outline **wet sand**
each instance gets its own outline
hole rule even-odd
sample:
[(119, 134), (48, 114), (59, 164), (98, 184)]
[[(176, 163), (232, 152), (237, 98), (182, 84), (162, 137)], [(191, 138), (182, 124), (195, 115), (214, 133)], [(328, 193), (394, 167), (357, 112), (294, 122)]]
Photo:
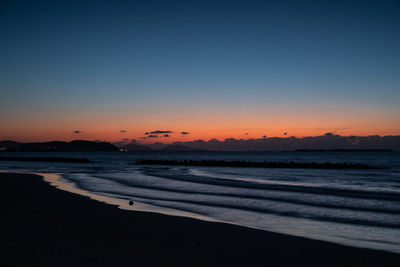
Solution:
[(43, 181), (42, 177), (36, 175), (0, 173), (0, 266), (185, 266), (397, 266), (400, 261), (400, 254), (349, 247), (318, 241), (284, 235), (227, 224), (201, 221), (193, 219), (142, 212), (128, 211), (55, 188)]

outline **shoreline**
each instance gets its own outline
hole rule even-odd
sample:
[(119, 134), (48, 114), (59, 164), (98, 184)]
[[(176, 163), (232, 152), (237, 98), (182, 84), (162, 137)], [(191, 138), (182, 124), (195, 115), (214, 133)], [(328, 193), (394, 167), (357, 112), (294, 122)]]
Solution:
[(61, 175), (53, 173), (32, 173), (30, 174), (42, 176), (45, 182), (56, 188), (70, 193), (77, 194), (108, 205), (116, 206), (120, 209), (129, 211), (146, 212), (155, 213), (172, 216), (190, 218), (206, 221), (214, 222), (227, 223), (222, 221), (217, 220), (210, 217), (204, 216), (190, 212), (171, 208), (155, 206), (150, 204), (143, 203), (136, 200), (134, 201), (134, 205), (129, 205), (130, 198), (126, 198), (125, 201), (110, 197), (92, 193), (89, 191), (80, 188), (75, 184), (71, 182), (59, 181), (63, 178)]
[(0, 173), (0, 193), (2, 216), (0, 223), (0, 266), (125, 266), (129, 265), (150, 266), (202, 266), (206, 265), (217, 266), (263, 266), (267, 265), (300, 266), (396, 266), (400, 259), (400, 254), (361, 248), (350, 247), (326, 242), (281, 234), (219, 222), (210, 222), (183, 217), (172, 216), (149, 212), (129, 211), (91, 199), (87, 197), (61, 190), (44, 181), (41, 176), (29, 174)]
[[(214, 222), (228, 224), (253, 229), (276, 233), (283, 234), (283, 235), (300, 237), (312, 240), (323, 241), (340, 245), (359, 248), (363, 248), (400, 254), (400, 251), (387, 248), (372, 246), (368, 246), (368, 244), (355, 244), (346, 239), (346, 242), (331, 237), (321, 236), (303, 235), (287, 231), (286, 232), (279, 229), (269, 229), (247, 224), (241, 224), (237, 222), (223, 220), (185, 210), (176, 209), (164, 206), (157, 206), (143, 202), (137, 199), (132, 199), (128, 197), (123, 197), (123, 195), (113, 196), (115, 195), (104, 195), (93, 193), (81, 188), (73, 182), (65, 180), (61, 174), (49, 173), (30, 173), (42, 176), (44, 181), (57, 188), (68, 192), (81, 195), (108, 205), (112, 205), (116, 206), (120, 209), (131, 211), (148, 212), (172, 216), (188, 218), (210, 222)], [(134, 200), (134, 206), (128, 203)]]

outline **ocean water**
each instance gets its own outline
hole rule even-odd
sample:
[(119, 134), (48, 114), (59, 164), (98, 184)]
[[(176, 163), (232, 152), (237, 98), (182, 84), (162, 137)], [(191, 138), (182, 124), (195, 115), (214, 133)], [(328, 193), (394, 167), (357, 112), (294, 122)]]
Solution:
[[(400, 153), (394, 152), (261, 152), (254, 153), (232, 152), (140, 153), (100, 152), (70, 153), (1, 153), (0, 156), (57, 157), (69, 157), (88, 158), (94, 162), (89, 164), (77, 163), (16, 162), (0, 161), (0, 170), (5, 171), (43, 173), (55, 173), (61, 176), (59, 182), (71, 186), (92, 197), (97, 196), (110, 203), (125, 203), (124, 207), (129, 209), (128, 201), (133, 200), (136, 204), (130, 208), (163, 213), (231, 223), (280, 233), (333, 242), (346, 245), (383, 250), (400, 253)], [(266, 161), (328, 162), (362, 163), (380, 167), (382, 169), (370, 170), (276, 169), (220, 167), (207, 167), (131, 165), (139, 159), (194, 159)]]

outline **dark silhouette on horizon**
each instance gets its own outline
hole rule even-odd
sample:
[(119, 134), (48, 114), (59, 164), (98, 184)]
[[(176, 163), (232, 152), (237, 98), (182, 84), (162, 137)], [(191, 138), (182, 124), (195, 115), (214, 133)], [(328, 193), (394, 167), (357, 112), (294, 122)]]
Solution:
[[(69, 142), (60, 141), (27, 143), (23, 143), (10, 140), (0, 141), (0, 151), (10, 151), (33, 152), (40, 151), (47, 152), (56, 151), (60, 152), (73, 151), (113, 151), (144, 152), (153, 151), (176, 152), (217, 151), (244, 152), (294, 151), (297, 152), (322, 152), (326, 151), (333, 152), (379, 152), (400, 151), (400, 135), (392, 136), (342, 136), (329, 133), (320, 136), (306, 137), (299, 138), (293, 137), (274, 137), (254, 139), (242, 139), (228, 138), (222, 141), (215, 138), (208, 140), (179, 141), (168, 143), (155, 142), (150, 144), (144, 144), (139, 142), (135, 139), (129, 139), (125, 138), (112, 144), (107, 142), (77, 140)], [(158, 137), (158, 135), (148, 134), (149, 138)]]
[(169, 152), (197, 152), (206, 151), (204, 150), (198, 149), (194, 149), (183, 145), (175, 144), (169, 144), (158, 150), (156, 151)]
[(112, 144), (107, 142), (98, 142), (82, 140), (75, 140), (70, 142), (60, 141), (43, 142), (27, 143), (21, 143), (9, 141), (0, 141), (0, 150), (8, 151), (13, 152), (58, 152), (81, 151), (119, 151), (119, 148)]
[[(342, 136), (329, 133), (320, 136), (297, 138), (293, 136), (289, 137), (274, 137), (254, 139), (242, 139), (228, 138), (222, 141), (214, 138), (207, 141), (202, 140), (184, 141), (179, 141), (168, 144), (157, 142), (150, 144), (142, 144), (133, 139), (131, 142), (119, 142), (113, 143), (119, 147), (125, 148), (129, 151), (138, 151), (143, 150), (143, 147), (147, 147), (153, 150), (165, 150), (178, 152), (181, 151), (261, 151), (322, 151), (336, 151), (340, 152), (353, 151), (400, 151), (400, 136), (380, 136), (376, 135), (372, 136)], [(138, 150), (127, 148), (133, 144), (140, 146), (140, 150)]]

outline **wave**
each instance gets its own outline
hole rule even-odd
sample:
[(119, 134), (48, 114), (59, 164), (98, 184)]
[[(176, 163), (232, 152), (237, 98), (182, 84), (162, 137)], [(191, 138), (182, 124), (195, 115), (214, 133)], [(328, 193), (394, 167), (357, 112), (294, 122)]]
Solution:
[[(94, 187), (91, 187), (90, 181), (86, 180), (69, 178), (80, 187), (86, 188), (93, 192), (99, 193), (116, 194), (125, 198), (139, 198), (156, 201), (169, 201), (189, 204), (249, 211), (273, 214), (290, 217), (304, 218), (323, 221), (381, 227), (396, 228), (400, 227), (399, 209), (389, 209), (328, 204), (320, 204), (317, 202), (312, 202), (293, 199), (281, 199), (263, 196), (258, 196), (244, 195), (240, 192), (227, 193), (209, 192), (200, 192), (197, 190), (191, 190), (173, 189), (155, 185), (149, 186), (122, 179), (112, 176), (112, 179), (106, 179), (103, 177), (92, 177)], [(146, 176), (141, 179), (151, 179), (152, 177)], [(377, 216), (376, 212), (381, 213)], [(154, 179), (148, 182), (154, 182)]]
[[(135, 198), (135, 197), (148, 200), (165, 201), (172, 202), (176, 202), (206, 206), (224, 208), (239, 210), (250, 211), (261, 213), (272, 214), (283, 216), (300, 218), (304, 218), (314, 220), (330, 222), (352, 224), (368, 226), (382, 227), (391, 228), (400, 228), (400, 221), (396, 219), (396, 222), (387, 222), (368, 220), (356, 219), (350, 218), (330, 216), (323, 216), (305, 212), (299, 212), (294, 210), (290, 211), (285, 211), (251, 206), (247, 206), (231, 204), (225, 204), (221, 203), (196, 200), (183, 200), (180, 198), (175, 199), (173, 198), (157, 197), (153, 197), (148, 195), (130, 194), (126, 194), (118, 193), (118, 194), (127, 198)], [(95, 193), (112, 194), (117, 193), (113, 191), (105, 191), (98, 191)], [(193, 212), (197, 210), (185, 210)], [(151, 204), (155, 204), (152, 201)]]
[(269, 184), (235, 180), (230, 179), (218, 178), (217, 179), (204, 176), (197, 176), (185, 173), (183, 176), (182, 173), (183, 169), (177, 171), (169, 170), (168, 172), (151, 169), (145, 169), (144, 173), (150, 176), (160, 177), (173, 180), (184, 181), (201, 184), (216, 185), (244, 188), (260, 189), (269, 190), (282, 191), (306, 193), (331, 195), (348, 197), (351, 198), (358, 198), (382, 200), (400, 201), (400, 194), (391, 192), (380, 192), (361, 190), (346, 189), (327, 187), (294, 185), (274, 184)]
[[(270, 194), (266, 196), (265, 191), (260, 194), (250, 194), (256, 192), (245, 193), (238, 191), (227, 193), (224, 189), (214, 192), (207, 192), (197, 189), (179, 189), (175, 187), (154, 184), (152, 185), (145, 185), (124, 179), (120, 179), (114, 176), (112, 180), (117, 182), (123, 186), (162, 191), (183, 194), (194, 194), (208, 196), (220, 196), (244, 199), (251, 199), (273, 201), (312, 206), (317, 207), (339, 209), (344, 209), (358, 211), (375, 212), (391, 214), (400, 214), (400, 208), (392, 208), (386, 207), (388, 203), (386, 202), (370, 203), (359, 203), (355, 206), (350, 203), (336, 199), (335, 203), (339, 204), (332, 203), (332, 199), (325, 200), (321, 199), (307, 200), (302, 194), (303, 198), (302, 199), (280, 195), (274, 196)], [(391, 206), (397, 206), (393, 203), (389, 203)], [(101, 176), (94, 176), (100, 178), (105, 178)], [(361, 204), (365, 206), (360, 206)]]

